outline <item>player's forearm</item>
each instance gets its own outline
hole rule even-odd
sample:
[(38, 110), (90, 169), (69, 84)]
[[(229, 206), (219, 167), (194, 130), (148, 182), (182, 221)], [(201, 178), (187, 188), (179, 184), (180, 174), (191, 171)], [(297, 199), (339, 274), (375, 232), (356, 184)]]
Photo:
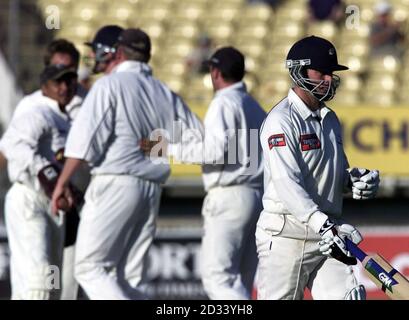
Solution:
[(70, 158), (66, 158), (64, 166), (57, 183), (57, 185), (62, 186), (64, 187), (68, 185), (70, 179), (83, 163), (84, 161), (81, 159)]

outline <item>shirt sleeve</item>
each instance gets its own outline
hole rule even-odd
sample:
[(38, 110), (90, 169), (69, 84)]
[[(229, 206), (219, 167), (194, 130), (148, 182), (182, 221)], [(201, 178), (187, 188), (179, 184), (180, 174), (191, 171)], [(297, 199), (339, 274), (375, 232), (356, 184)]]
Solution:
[(40, 140), (46, 135), (50, 133), (50, 128), (46, 120), (40, 113), (28, 112), (23, 112), (13, 118), (8, 128), (1, 139), (0, 148), (7, 159), (12, 170), (10, 178), (13, 181), (18, 180), (24, 173), (28, 174), (32, 177), (36, 177), (38, 171), (50, 163), (45, 157), (41, 156), (39, 149)]
[[(349, 182), (349, 172), (347, 171), (349, 167), (349, 162), (346, 154), (344, 150), (343, 151), (343, 155), (342, 159), (343, 163), (343, 175), (344, 173), (343, 180), (343, 192), (346, 193), (351, 192), (351, 188), (348, 186)], [(341, 143), (339, 144), (343, 145), (342, 131), (342, 127), (340, 122), (338, 118), (334, 112), (333, 115), (335, 118), (336, 122), (336, 126), (334, 126), (334, 129), (337, 133), (337, 143)]]
[(229, 147), (236, 147), (233, 140), (236, 136), (236, 129), (237, 125), (232, 107), (230, 106), (221, 99), (217, 99), (212, 101), (207, 112), (204, 122), (204, 131), (191, 132), (187, 131), (183, 132), (181, 142), (170, 146), (169, 152), (176, 160), (189, 163), (205, 164), (212, 165), (223, 164), (225, 160), (225, 156)]
[(65, 156), (72, 158), (82, 159), (92, 164), (98, 161), (105, 151), (109, 142), (109, 140), (113, 132), (115, 120), (115, 105), (114, 96), (112, 93), (113, 89), (109, 85), (108, 80), (103, 78), (96, 82), (88, 94), (73, 123), (67, 138), (65, 150)]
[(319, 207), (311, 198), (306, 188), (300, 164), (300, 160), (299, 137), (290, 123), (283, 118), (278, 117), (270, 118), (269, 122), (265, 123), (261, 137), (261, 144), (269, 166), (271, 175), (271, 182), (280, 200), (287, 209), (301, 222), (307, 222), (314, 212), (320, 211)]

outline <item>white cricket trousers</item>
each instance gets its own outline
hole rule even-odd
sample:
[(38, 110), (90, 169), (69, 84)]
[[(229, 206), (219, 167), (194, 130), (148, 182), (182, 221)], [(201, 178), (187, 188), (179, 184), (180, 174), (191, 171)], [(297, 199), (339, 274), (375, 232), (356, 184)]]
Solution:
[(77, 281), (75, 280), (74, 273), (75, 246), (75, 244), (64, 248), (63, 253), (62, 276), (62, 288), (60, 300), (77, 300), (79, 286)]
[(63, 214), (58, 217), (52, 215), (50, 209), (50, 201), (41, 192), (37, 192), (31, 188), (19, 183), (14, 183), (5, 198), (5, 216), (10, 252), (10, 263), (12, 299), (59, 299), (61, 292), (61, 270), (64, 234)]
[(333, 258), (328, 258), (320, 253), (318, 243), (321, 239), (314, 231), (291, 215), (273, 214), (263, 211), (257, 224), (256, 239), (259, 259), (257, 283), (258, 300), (299, 300), (304, 298), (304, 289), (308, 287), (314, 300), (343, 300), (351, 289), (355, 288), (358, 284), (351, 268)]
[(243, 300), (250, 299), (257, 265), (257, 255), (255, 241), (255, 233), (256, 223), (262, 208), (262, 191), (248, 186), (231, 186), (229, 187), (218, 187), (211, 189), (205, 197), (202, 212), (204, 220), (204, 233), (202, 241), (201, 260), (201, 270), (203, 286), (209, 298), (213, 300)]
[(75, 265), (75, 277), (89, 298), (94, 300), (141, 299), (146, 298), (142, 288), (146, 275), (147, 254), (155, 235), (156, 217), (159, 209), (161, 190), (159, 184), (128, 175), (95, 175), (92, 179), (85, 195), (85, 203), (82, 209), (76, 244)]

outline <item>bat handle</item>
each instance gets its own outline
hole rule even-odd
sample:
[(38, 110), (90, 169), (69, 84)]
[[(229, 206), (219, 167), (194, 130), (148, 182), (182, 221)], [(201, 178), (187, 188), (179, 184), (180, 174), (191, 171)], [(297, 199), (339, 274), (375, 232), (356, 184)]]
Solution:
[(362, 262), (365, 258), (367, 255), (365, 252), (360, 249), (357, 245), (347, 238), (345, 238), (345, 240), (346, 246), (348, 251), (359, 260)]

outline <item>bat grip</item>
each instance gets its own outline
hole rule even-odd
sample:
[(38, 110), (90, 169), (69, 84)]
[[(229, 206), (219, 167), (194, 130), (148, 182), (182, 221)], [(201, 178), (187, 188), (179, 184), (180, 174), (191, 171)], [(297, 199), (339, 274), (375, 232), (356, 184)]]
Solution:
[(345, 238), (345, 240), (346, 246), (348, 251), (359, 260), (362, 262), (365, 258), (367, 255), (365, 252), (360, 249), (357, 245), (347, 238)]

